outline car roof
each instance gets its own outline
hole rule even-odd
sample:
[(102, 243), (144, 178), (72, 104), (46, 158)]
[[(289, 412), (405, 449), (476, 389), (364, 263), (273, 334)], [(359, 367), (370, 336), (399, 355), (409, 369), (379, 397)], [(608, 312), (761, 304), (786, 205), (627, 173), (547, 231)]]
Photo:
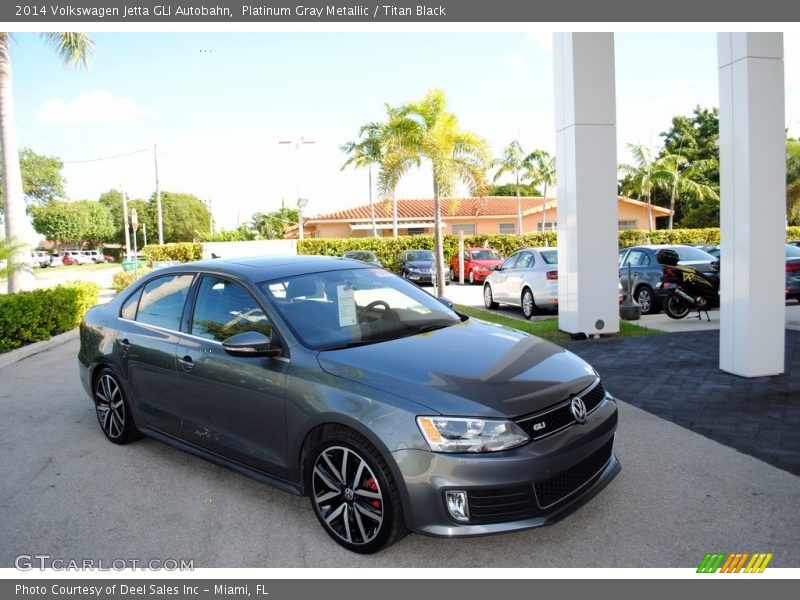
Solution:
[(362, 262), (345, 258), (311, 255), (281, 255), (277, 256), (265, 256), (230, 258), (219, 258), (181, 264), (156, 270), (153, 274), (165, 274), (173, 272), (210, 272), (225, 273), (251, 280), (255, 282), (290, 277), (302, 274), (355, 268), (359, 269), (368, 268), (374, 268)]

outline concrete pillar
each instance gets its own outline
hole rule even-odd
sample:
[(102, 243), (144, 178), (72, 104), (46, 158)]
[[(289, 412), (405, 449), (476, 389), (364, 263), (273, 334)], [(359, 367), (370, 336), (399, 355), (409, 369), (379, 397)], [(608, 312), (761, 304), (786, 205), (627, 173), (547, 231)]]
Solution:
[(785, 312), (785, 155), (783, 38), (781, 33), (719, 33), (718, 41), (720, 108), (721, 255), (720, 369), (746, 377), (774, 375), (784, 372)]
[(619, 331), (617, 258), (618, 242), (617, 164), (616, 149), (614, 38), (612, 33), (556, 33), (554, 37), (554, 51), (557, 173), (558, 184), (559, 328), (570, 333), (613, 333)]

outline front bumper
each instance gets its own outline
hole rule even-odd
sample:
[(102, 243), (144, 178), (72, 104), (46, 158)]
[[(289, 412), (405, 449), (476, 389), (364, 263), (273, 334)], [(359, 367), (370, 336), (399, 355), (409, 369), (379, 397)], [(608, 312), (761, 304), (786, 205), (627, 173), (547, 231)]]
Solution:
[[(616, 401), (609, 394), (589, 416), (585, 424), (572, 426), (551, 436), (508, 451), (482, 454), (445, 454), (412, 449), (392, 453), (405, 485), (405, 520), (410, 529), (424, 534), (447, 537), (484, 535), (513, 531), (545, 525), (557, 521), (574, 511), (604, 488), (620, 472), (620, 465), (613, 451), (613, 441), (617, 423)], [(458, 522), (448, 514), (445, 502), (446, 490), (463, 490), (467, 492), (470, 506), (470, 521)]]
[[(407, 272), (406, 277), (407, 279), (416, 283), (433, 283), (435, 278), (435, 273), (413, 272)], [(449, 272), (445, 271), (445, 281), (450, 281)]]

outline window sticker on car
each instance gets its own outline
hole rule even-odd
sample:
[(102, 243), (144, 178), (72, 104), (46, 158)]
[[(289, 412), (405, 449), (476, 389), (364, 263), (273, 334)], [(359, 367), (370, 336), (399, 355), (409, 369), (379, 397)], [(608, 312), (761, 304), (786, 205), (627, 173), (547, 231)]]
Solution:
[(357, 324), (356, 306), (354, 296), (354, 289), (351, 285), (337, 285), (339, 327), (349, 327)]

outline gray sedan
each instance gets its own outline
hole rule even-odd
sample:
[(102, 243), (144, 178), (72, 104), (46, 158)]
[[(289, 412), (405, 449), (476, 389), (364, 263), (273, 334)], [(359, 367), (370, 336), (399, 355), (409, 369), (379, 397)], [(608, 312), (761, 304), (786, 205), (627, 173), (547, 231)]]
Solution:
[(539, 338), (462, 316), (414, 285), (386, 271), (356, 261), (324, 257), (302, 256), (222, 259), (163, 268), (144, 276), (106, 305), (92, 308), (81, 323), (79, 362), (80, 379), (93, 402), (102, 432), (113, 443), (122, 444), (146, 435), (296, 495), (306, 495), (322, 527), (341, 547), (370, 554), (400, 539), (409, 530), (437, 536), (471, 536), (517, 530), (551, 523), (574, 511), (611, 481), (621, 468), (612, 450), (617, 422), (617, 402), (605, 390), (595, 370), (579, 358)]
[(483, 290), (485, 307), (495, 309), (500, 303), (521, 307), (524, 316), (529, 319), (543, 310), (558, 308), (558, 256), (556, 248), (548, 247), (539, 248), (524, 248), (513, 254), (503, 262), (501, 266), (486, 279)]

